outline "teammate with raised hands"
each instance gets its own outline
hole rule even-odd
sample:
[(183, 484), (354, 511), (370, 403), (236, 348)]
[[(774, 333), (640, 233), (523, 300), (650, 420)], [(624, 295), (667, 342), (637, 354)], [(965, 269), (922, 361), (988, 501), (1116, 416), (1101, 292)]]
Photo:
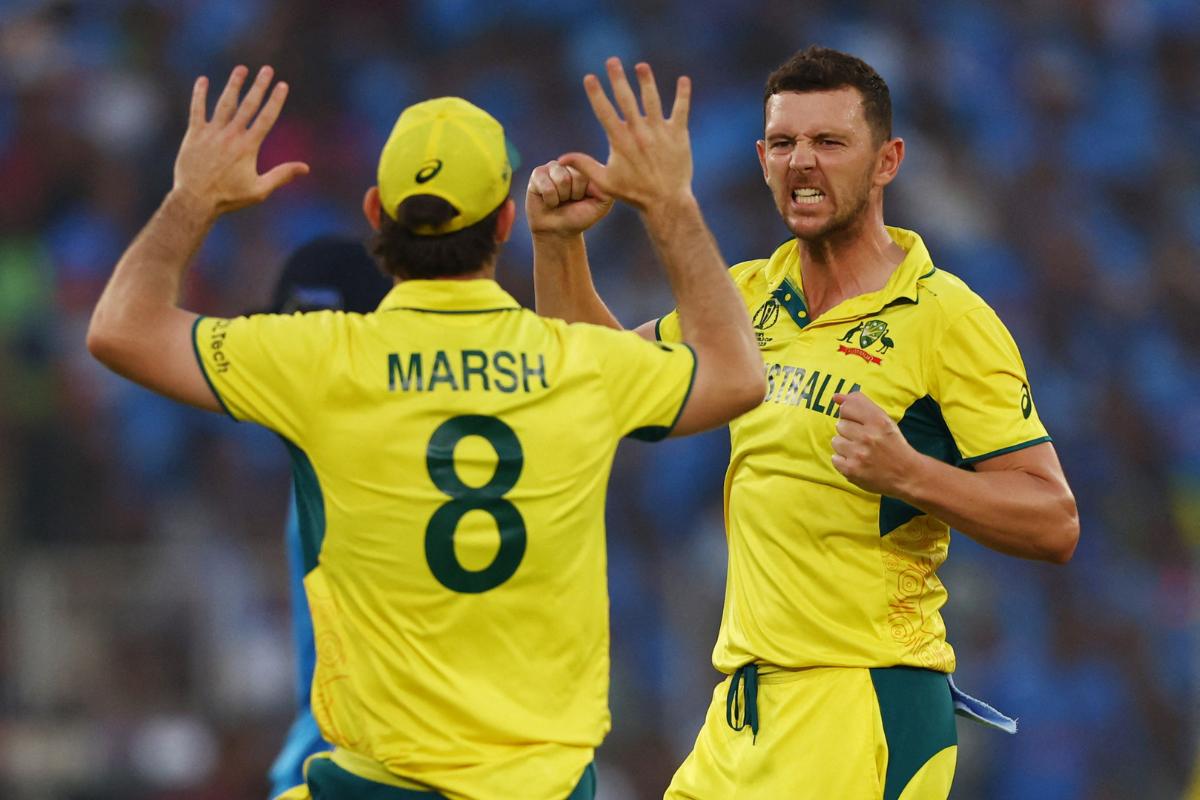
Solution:
[(719, 425), (760, 403), (765, 387), (748, 317), (691, 194), (687, 80), (681, 80), (672, 118), (662, 117), (648, 67), (642, 89), (649, 113), (617, 120), (593, 77), (587, 88), (613, 144), (607, 166), (585, 161), (607, 193), (639, 207), (685, 316), (682, 345), (653, 344), (630, 333), (542, 318), (518, 305), (494, 280), (496, 254), (513, 225), (510, 149), (500, 122), (467, 101), (449, 96), (418, 103), (402, 112), (380, 156), (376, 183), (364, 193), (363, 212), (378, 234), (374, 251), (396, 284), (374, 313), (267, 314), (227, 319), (200, 316), (177, 306), (187, 264), (218, 215), (259, 201), (309, 168), (296, 162), (257, 172), (258, 148), (280, 112), (287, 89), (264, 67), (239, 104), (246, 69), (235, 68), (210, 119), (206, 114), (206, 81), (196, 81), (189, 125), (176, 162), (174, 189), (121, 258), (93, 316), (87, 346), (108, 367), (164, 395), (265, 426), (283, 437), (291, 451), (308, 597), (318, 651), (311, 708), (333, 751), (309, 759), (304, 784), (288, 789), (281, 798), (405, 800), (587, 800), (595, 794), (593, 755), (608, 729), (608, 606), (603, 518), (606, 483), (617, 444), (624, 435), (653, 440)]

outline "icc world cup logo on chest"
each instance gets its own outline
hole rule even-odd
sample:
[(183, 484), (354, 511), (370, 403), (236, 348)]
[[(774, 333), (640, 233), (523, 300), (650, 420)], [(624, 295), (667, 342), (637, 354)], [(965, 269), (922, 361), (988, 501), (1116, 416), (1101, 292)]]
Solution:
[(755, 330), (756, 338), (760, 347), (764, 347), (773, 340), (764, 332), (776, 324), (780, 313), (780, 302), (772, 296), (754, 313), (752, 320)]
[(844, 344), (839, 345), (839, 352), (860, 357), (869, 363), (882, 364), (882, 356), (888, 352), (894, 346), (894, 342), (888, 335), (888, 324), (882, 319), (871, 319), (859, 323), (847, 331), (838, 341), (852, 345), (857, 344), (857, 347)]

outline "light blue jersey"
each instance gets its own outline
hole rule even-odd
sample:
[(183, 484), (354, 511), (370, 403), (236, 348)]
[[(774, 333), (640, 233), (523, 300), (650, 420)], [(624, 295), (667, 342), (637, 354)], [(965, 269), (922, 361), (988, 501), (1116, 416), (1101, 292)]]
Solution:
[(270, 769), (271, 797), (276, 797), (290, 788), (304, 783), (303, 766), (306, 759), (314, 753), (332, 749), (332, 745), (323, 739), (310, 707), (311, 687), (315, 665), (315, 648), (313, 628), (303, 582), (303, 562), (294, 491), (289, 502), (289, 513), (285, 531), (285, 547), (288, 560), (293, 636), (296, 657), (297, 675), (296, 693), (297, 715), (288, 733), (281, 751)]

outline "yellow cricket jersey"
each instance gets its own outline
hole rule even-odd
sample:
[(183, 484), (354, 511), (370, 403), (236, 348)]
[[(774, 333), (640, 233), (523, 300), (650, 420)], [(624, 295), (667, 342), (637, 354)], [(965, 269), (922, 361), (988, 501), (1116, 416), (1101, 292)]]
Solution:
[[(901, 501), (868, 492), (851, 484), (832, 464), (832, 441), (839, 409), (831, 400), (836, 392), (862, 391), (897, 421), (907, 440), (920, 452), (968, 469), (973, 462), (1050, 440), (1033, 405), (1023, 363), (1014, 341), (993, 311), (959, 279), (934, 267), (919, 235), (890, 227), (891, 238), (908, 253), (883, 289), (845, 301), (812, 321), (805, 306), (797, 241), (784, 243), (770, 258), (736, 264), (730, 271), (752, 317), (765, 365), (768, 388), (764, 404), (731, 423), (731, 459), (725, 482), (725, 510), (729, 557), (724, 612), (713, 659), (718, 670), (728, 673), (751, 661), (784, 667), (908, 665), (952, 672), (956, 663), (939, 610), (948, 596), (935, 572), (948, 553), (949, 526)], [(676, 311), (658, 321), (657, 337), (672, 342), (681, 335)]]
[(607, 703), (609, 650), (603, 503), (612, 459), (620, 437), (662, 438), (673, 426), (690, 390), (696, 362), (690, 348), (649, 343), (634, 334), (546, 319), (522, 308), (493, 281), (410, 281), (397, 285), (371, 315), (334, 312), (198, 320), (194, 332), (197, 356), (215, 392), (234, 419), (255, 421), (282, 435), (292, 452), (318, 658), (312, 693), (312, 707), (324, 735), (336, 745), (453, 800), (504, 798), (561, 800), (572, 790), (610, 725)]

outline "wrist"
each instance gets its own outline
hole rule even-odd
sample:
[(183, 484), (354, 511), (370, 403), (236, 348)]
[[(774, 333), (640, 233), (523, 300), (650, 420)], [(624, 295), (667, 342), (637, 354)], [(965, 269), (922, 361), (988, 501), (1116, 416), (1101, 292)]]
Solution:
[(645, 219), (647, 226), (653, 229), (658, 226), (671, 224), (689, 216), (697, 215), (699, 211), (698, 203), (689, 187), (680, 192), (653, 200), (640, 209)]
[(583, 249), (584, 245), (583, 231), (544, 230), (546, 231), (530, 230), (535, 253), (545, 256), (574, 253)]
[(899, 472), (899, 476), (893, 497), (922, 509), (929, 496), (929, 489), (936, 477), (931, 474), (930, 466), (941, 463), (912, 449), (911, 456)]
[(211, 224), (219, 215), (217, 204), (213, 201), (185, 187), (177, 185), (168, 192), (163, 204), (163, 209), (202, 224)]

